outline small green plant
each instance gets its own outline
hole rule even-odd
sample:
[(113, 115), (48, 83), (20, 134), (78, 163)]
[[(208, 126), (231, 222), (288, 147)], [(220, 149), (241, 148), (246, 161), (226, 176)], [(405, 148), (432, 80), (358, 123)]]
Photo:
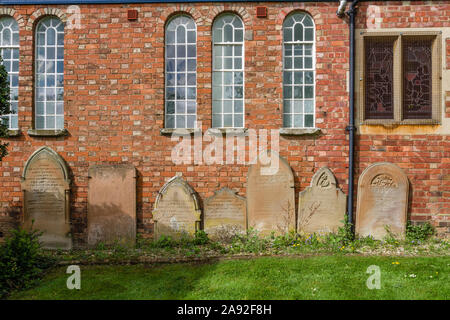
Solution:
[(99, 242), (96, 246), (96, 250), (105, 250), (106, 248), (106, 246), (104, 242)]
[(52, 260), (41, 255), (39, 239), (41, 232), (35, 230), (29, 231), (20, 228), (12, 231), (12, 234), (0, 248), (0, 297), (15, 289), (30, 287), (39, 277), (43, 270), (52, 265)]
[(283, 235), (282, 235), (277, 236), (271, 235), (272, 241), (272, 248), (278, 249), (282, 249), (290, 246), (294, 244), (298, 237), (296, 233), (294, 231), (290, 231), (290, 232)]
[(413, 244), (421, 244), (419, 243), (425, 241), (429, 238), (434, 234), (434, 229), (432, 225), (428, 222), (421, 224), (415, 225), (409, 222), (407, 225), (406, 230), (406, 239)]
[(177, 246), (183, 248), (191, 248), (194, 244), (194, 237), (186, 232), (183, 231), (179, 240), (174, 242), (174, 246)]
[(209, 241), (208, 235), (205, 231), (201, 230), (197, 230), (199, 231), (196, 231), (193, 242), (196, 245), (204, 245), (208, 243)]
[(343, 221), (342, 221), (344, 225), (343, 226), (338, 228), (338, 231), (336, 237), (337, 242), (342, 245), (348, 245), (352, 242), (354, 241), (353, 224), (349, 222), (349, 217), (346, 215)]
[(174, 247), (176, 243), (172, 238), (172, 237), (164, 235), (160, 235), (162, 236), (157, 240), (156, 240), (151, 243), (151, 247), (158, 248), (169, 248)]
[(246, 234), (241, 234), (235, 235), (232, 241), (230, 248), (230, 253), (247, 252), (254, 253), (261, 252), (267, 249), (270, 243), (270, 239), (260, 237), (257, 231), (250, 227)]
[(144, 238), (141, 233), (138, 233), (136, 236), (136, 248), (140, 249), (145, 247), (147, 244), (147, 239)]
[(126, 256), (129, 251), (130, 251), (131, 247), (127, 244), (116, 240), (113, 244), (112, 247), (112, 251), (114, 255), (119, 256)]
[(363, 246), (367, 246), (371, 248), (374, 248), (379, 245), (379, 240), (377, 240), (371, 236), (367, 236), (362, 238), (361, 238), (357, 240), (358, 244), (358, 245)]
[(392, 232), (390, 226), (388, 225), (386, 225), (384, 226), (386, 233), (385, 237), (384, 235), (384, 240), (386, 244), (396, 246), (400, 245), (396, 235)]

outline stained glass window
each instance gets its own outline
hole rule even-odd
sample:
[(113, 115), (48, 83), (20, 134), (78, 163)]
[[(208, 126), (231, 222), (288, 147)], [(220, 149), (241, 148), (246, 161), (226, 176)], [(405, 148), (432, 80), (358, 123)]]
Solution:
[(393, 45), (394, 41), (387, 39), (370, 38), (365, 40), (365, 119), (394, 119), (393, 81)]
[(166, 89), (165, 110), (165, 128), (195, 128), (197, 108), (196, 99), (196, 69), (197, 65), (196, 26), (192, 18), (182, 15), (174, 17), (168, 24), (166, 30), (165, 46), (166, 51), (165, 64)]
[(307, 14), (302, 12), (298, 12), (287, 17), (283, 24), (283, 51), (284, 55), (283, 74), (283, 126), (289, 128), (307, 128), (314, 127), (315, 109), (315, 55), (314, 24), (312, 18)]
[(36, 27), (35, 76), (35, 129), (64, 129), (64, 25), (58, 18), (53, 16), (44, 18), (40, 20)]
[(10, 89), (10, 109), (12, 113), (2, 117), (2, 121), (6, 122), (10, 130), (14, 130), (18, 129), (18, 100), (19, 78), (19, 29), (18, 24), (12, 17), (6, 16), (0, 17), (0, 54), (3, 60), (3, 64), (8, 74), (8, 78)]
[(432, 119), (432, 44), (431, 40), (403, 40), (403, 117), (406, 119)]
[(213, 85), (212, 92), (213, 97), (212, 106), (212, 126), (218, 128), (232, 127), (241, 129), (244, 125), (244, 26), (242, 21), (236, 14), (225, 14), (216, 19), (213, 26), (213, 77), (212, 81)]

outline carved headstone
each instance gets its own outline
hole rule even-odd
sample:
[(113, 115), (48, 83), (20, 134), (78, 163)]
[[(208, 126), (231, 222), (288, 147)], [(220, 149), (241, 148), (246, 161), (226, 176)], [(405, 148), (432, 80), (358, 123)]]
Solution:
[(337, 232), (338, 228), (343, 226), (343, 221), (345, 217), (346, 207), (346, 195), (340, 189), (336, 187), (336, 180), (333, 174), (327, 167), (323, 167), (316, 172), (313, 177), (310, 186), (303, 191), (299, 193), (298, 222), (298, 226), (297, 231), (309, 233), (324, 233)]
[(65, 163), (62, 157), (61, 157), (49, 147), (42, 147), (31, 155), (25, 166), (22, 178), (21, 187), (24, 194), (24, 207), (23, 224), (25, 229), (30, 230), (38, 230), (44, 233), (39, 237), (43, 247), (50, 249), (71, 249), (72, 245), (72, 241), (70, 233), (69, 190), (70, 181), (68, 177), (68, 171)]
[(246, 232), (246, 203), (245, 198), (238, 196), (231, 190), (227, 188), (223, 188), (218, 191), (212, 196), (206, 199), (204, 207), (204, 229), (211, 239), (218, 239), (222, 236), (232, 235)]
[(136, 170), (134, 166), (129, 164), (116, 164), (114, 165), (96, 165), (89, 168), (88, 172), (89, 178), (88, 201), (88, 246), (94, 246), (100, 242), (108, 245), (117, 242), (130, 245), (135, 244), (136, 236)]
[(295, 205), (294, 182), (293, 174), (290, 166), (286, 161), (273, 151), (264, 151), (258, 158), (256, 163), (250, 166), (248, 174), (247, 185), (247, 197), (248, 227), (253, 228), (261, 233), (261, 235), (268, 235), (273, 231), (277, 234), (282, 234), (295, 229)]
[(166, 183), (160, 191), (156, 199), (153, 212), (153, 218), (155, 225), (154, 231), (155, 235), (155, 239), (159, 239), (162, 235), (169, 236), (175, 239), (181, 238), (183, 234), (192, 235), (198, 230), (201, 219), (201, 212), (195, 191), (179, 176), (175, 176)]
[(393, 233), (403, 237), (405, 233), (407, 219), (408, 197), (408, 193), (409, 185), (407, 177), (399, 167), (391, 163), (377, 163), (366, 168), (359, 178), (358, 187), (356, 226), (356, 233), (361, 237), (372, 236), (376, 239), (381, 239), (387, 235), (385, 228), (387, 225)]

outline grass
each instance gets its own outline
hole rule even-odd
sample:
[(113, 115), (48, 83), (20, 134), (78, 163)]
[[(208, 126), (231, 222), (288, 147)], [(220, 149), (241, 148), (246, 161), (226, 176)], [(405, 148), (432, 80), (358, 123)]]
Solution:
[[(70, 290), (66, 288), (66, 268), (58, 267), (42, 279), (38, 287), (25, 291), (12, 293), (9, 299), (226, 299), (387, 299), (450, 299), (450, 280), (448, 274), (450, 270), (450, 257), (406, 257), (354, 256), (332, 255), (330, 256), (315, 256), (307, 258), (291, 257), (266, 257), (247, 260), (229, 260), (208, 264), (177, 264), (153, 266), (135, 265), (81, 266), (81, 290)], [(369, 290), (365, 284), (369, 276), (366, 271), (370, 265), (378, 265), (381, 270), (381, 290)]]

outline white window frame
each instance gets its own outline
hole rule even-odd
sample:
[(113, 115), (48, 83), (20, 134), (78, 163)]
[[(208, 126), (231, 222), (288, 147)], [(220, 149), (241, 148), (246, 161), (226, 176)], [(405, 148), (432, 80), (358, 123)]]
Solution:
[[(283, 63), (283, 120), (282, 118), (283, 128), (304, 129), (311, 129), (315, 128), (316, 120), (316, 27), (312, 16), (305, 12), (299, 11), (301, 12), (295, 12), (287, 16), (283, 23), (282, 31), (283, 41), (282, 55)], [(305, 55), (303, 50), (303, 68), (294, 68), (294, 58), (292, 61), (292, 68), (287, 69), (285, 65), (286, 60), (285, 55), (286, 45), (302, 45), (304, 51), (304, 45), (312, 45), (312, 68), (305, 68)], [(288, 20), (299, 14), (304, 16), (300, 22), (296, 21), (291, 28), (292, 28), (292, 35), (295, 39), (295, 24), (300, 23), (303, 27), (303, 41), (285, 41), (284, 32), (286, 27), (285, 26)], [(303, 72), (302, 94), (302, 98), (294, 98), (294, 72)], [(311, 85), (313, 86), (313, 94), (312, 98), (305, 98), (305, 79), (304, 72), (313, 72), (313, 80)], [(305, 41), (305, 29), (312, 27), (303, 25), (303, 21), (307, 16), (312, 20), (313, 37), (313, 41)], [(291, 98), (286, 98), (284, 94), (286, 84), (285, 83), (285, 72), (291, 72), (291, 84), (289, 85), (292, 89)], [(313, 113), (305, 113), (305, 100), (312, 100)], [(294, 101), (299, 101), (302, 100), (302, 105), (301, 112), (294, 112)], [(313, 118), (312, 126), (305, 127), (305, 123), (306, 115), (311, 115), (312, 114)], [(302, 126), (295, 126), (294, 115), (302, 115)], [(285, 101), (290, 101), (291, 108), (291, 112), (285, 112)], [(286, 125), (285, 120), (284, 121), (285, 115), (291, 115), (290, 125)]]
[[(188, 15), (180, 14), (171, 18), (166, 25), (165, 30), (165, 114), (165, 128), (172, 129), (177, 129), (181, 128), (186, 129), (195, 129), (197, 125), (198, 104), (197, 103), (197, 68), (198, 64), (197, 53), (198, 48), (197, 47), (197, 26), (194, 19)], [(175, 26), (175, 36), (173, 44), (168, 42), (168, 37), (169, 27), (180, 18), (188, 18), (194, 25), (194, 29), (188, 29), (188, 22)], [(184, 25), (185, 29), (185, 43), (178, 43), (177, 28)], [(195, 45), (195, 57), (188, 57), (187, 45)], [(185, 45), (185, 57), (178, 57), (178, 45)], [(178, 71), (178, 59), (184, 59), (185, 63), (185, 67), (184, 71)], [(177, 93), (177, 88), (184, 88), (185, 94), (183, 99), (178, 100)], [(195, 71), (188, 71), (188, 60), (195, 60)], [(188, 74), (195, 74), (195, 85), (188, 85)], [(188, 88), (194, 88), (195, 92), (195, 99), (188, 99)], [(169, 59), (175, 61), (174, 70), (173, 72), (168, 72), (168, 67)], [(187, 107), (188, 103), (194, 103), (195, 107), (195, 113), (188, 113)], [(168, 57), (168, 46), (172, 44), (175, 48), (173, 57)], [(188, 32), (195, 31), (195, 39), (193, 43), (188, 41)], [(175, 88), (174, 99), (168, 99), (168, 88)], [(168, 113), (168, 104), (172, 102), (174, 103), (174, 113)], [(178, 84), (178, 75), (184, 74), (184, 84)], [(184, 112), (178, 112), (178, 102), (184, 103)], [(179, 127), (177, 118), (183, 116), (184, 116), (184, 125)], [(168, 86), (168, 78), (169, 74), (173, 74), (173, 85)], [(188, 117), (190, 117), (194, 115), (194, 122), (192, 126), (188, 126)], [(168, 126), (168, 120), (169, 116), (174, 118), (173, 126)]]
[[(34, 84), (35, 92), (34, 127), (38, 130), (59, 130), (64, 129), (64, 49), (64, 23), (57, 16), (46, 16), (37, 23), (35, 31), (35, 75)], [(50, 28), (54, 28), (56, 33), (55, 36), (55, 45), (47, 45), (47, 33)], [(44, 32), (40, 32), (39, 29), (42, 24), (50, 20), (53, 21), (59, 21), (59, 25), (53, 26), (53, 22)], [(48, 48), (53, 48), (55, 48), (55, 56), (52, 60), (47, 58)], [(54, 88), (54, 100), (47, 100), (47, 90), (50, 90)], [(54, 62), (54, 72), (47, 72), (47, 62)], [(54, 86), (48, 86), (47, 83), (49, 76), (54, 76)], [(48, 103), (54, 103), (53, 113), (47, 112)], [(44, 72), (39, 71), (39, 62), (44, 62), (45, 69)], [(39, 89), (44, 90), (45, 92), (44, 99), (39, 99)], [(44, 122), (44, 126), (38, 126), (38, 117), (43, 117)], [(58, 51), (57, 49), (62, 47), (63, 51), (63, 57), (58, 59)], [(58, 88), (62, 88), (62, 100), (58, 100)], [(57, 85), (58, 80), (58, 76), (62, 76), (62, 86), (63, 87)], [(62, 45), (58, 44), (59, 34), (62, 34), (63, 43)], [(44, 49), (44, 58), (40, 59), (40, 49)], [(41, 36), (44, 36), (44, 45), (40, 45), (39, 42)], [(45, 82), (44, 86), (40, 86), (40, 78), (43, 77)], [(50, 125), (48, 121), (52, 117), (55, 119), (53, 125)], [(58, 63), (62, 64), (62, 72), (58, 72)], [(62, 24), (62, 32), (56, 29)], [(57, 113), (58, 109), (58, 103), (62, 112)], [(42, 102), (43, 110), (38, 106)], [(59, 118), (59, 126), (57, 120)]]
[[(243, 21), (237, 14), (229, 13), (224, 13), (215, 19), (212, 29), (213, 46), (212, 65), (212, 128), (245, 128), (245, 26)], [(218, 22), (223, 19), (230, 16), (234, 18), (231, 24), (233, 28), (233, 41), (234, 39), (236, 30), (242, 30), (242, 41), (224, 42), (224, 33), (225, 25), (221, 28), (222, 38), (222, 42), (216, 42), (214, 38), (215, 27)], [(223, 48), (230, 46), (233, 48), (231, 57), (232, 61), (232, 68), (228, 69), (224, 68), (224, 61), (225, 56), (220, 56), (222, 68), (216, 68), (216, 52), (219, 46)], [(242, 87), (242, 99), (234, 97), (234, 72), (242, 72), (242, 84), (238, 85)], [(225, 87), (225, 72), (230, 72), (232, 76), (231, 85), (233, 98), (229, 99), (224, 99)], [(235, 47), (241, 46), (241, 68), (238, 69), (234, 68), (234, 61), (239, 56), (235, 56)], [(232, 101), (232, 112), (224, 113), (224, 101)], [(232, 119), (232, 126), (224, 126), (224, 114), (231, 115)], [(242, 126), (236, 126), (235, 124), (235, 114), (242, 114)], [(242, 113), (235, 112), (235, 102), (240, 100), (242, 101)], [(220, 101), (221, 108), (221, 112), (219, 113), (214, 112), (214, 101)], [(216, 87), (221, 87), (221, 99), (214, 99)], [(214, 79), (216, 74), (221, 73), (221, 82), (219, 85), (215, 85)], [(235, 18), (241, 22), (242, 28), (237, 28), (232, 24)], [(214, 115), (220, 115), (221, 117), (220, 125), (215, 125)]]
[[(19, 79), (20, 62), (19, 57), (20, 44), (19, 35), (19, 26), (17, 22), (13, 17), (7, 15), (0, 17), (0, 24), (4, 25), (2, 21), (9, 20), (13, 23), (8, 26), (11, 33), (11, 40), (9, 45), (4, 44), (3, 33), (3, 27), (0, 36), (0, 56), (4, 57), (3, 51), (9, 49), (11, 55), (9, 59), (3, 59), (8, 61), (9, 65), (9, 70), (5, 70), (8, 72), (8, 77), (10, 88), (10, 105), (12, 113), (2, 116), (2, 118), (8, 122), (8, 130), (18, 130), (18, 101)], [(12, 75), (17, 76), (17, 86), (13, 86)], [(16, 118), (17, 126), (13, 126), (12, 118)], [(15, 90), (17, 90), (17, 100), (13, 98)], [(15, 61), (17, 64), (17, 71), (13, 71)], [(17, 52), (17, 58), (14, 58), (15, 52)], [(16, 31), (12, 30), (16, 26)], [(16, 34), (16, 37), (13, 35)], [(17, 43), (14, 41), (17, 40)]]

